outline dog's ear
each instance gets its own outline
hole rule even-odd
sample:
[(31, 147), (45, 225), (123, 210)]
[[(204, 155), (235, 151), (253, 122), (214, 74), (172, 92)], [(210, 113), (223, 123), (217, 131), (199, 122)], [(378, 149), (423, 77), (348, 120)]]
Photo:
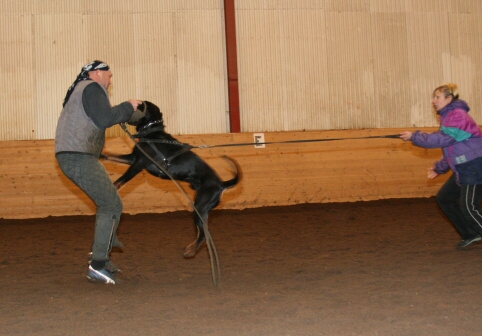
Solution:
[(144, 101), (143, 103), (145, 104), (145, 108), (151, 111), (156, 111), (154, 110), (159, 109), (158, 106), (153, 103), (149, 101)]
[(143, 102), (137, 106), (137, 109), (140, 111), (145, 113), (146, 106), (145, 102)]

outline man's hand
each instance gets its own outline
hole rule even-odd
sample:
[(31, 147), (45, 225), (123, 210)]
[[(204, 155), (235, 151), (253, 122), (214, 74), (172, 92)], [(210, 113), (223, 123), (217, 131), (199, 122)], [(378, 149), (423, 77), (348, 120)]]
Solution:
[(133, 99), (131, 99), (127, 101), (133, 106), (133, 109), (134, 111), (137, 110), (137, 107), (142, 104), (142, 101)]

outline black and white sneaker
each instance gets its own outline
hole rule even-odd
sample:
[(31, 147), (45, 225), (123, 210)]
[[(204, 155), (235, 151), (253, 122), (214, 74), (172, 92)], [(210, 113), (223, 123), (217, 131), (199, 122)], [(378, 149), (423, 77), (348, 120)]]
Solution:
[[(122, 270), (117, 267), (111, 260), (107, 260), (105, 264), (105, 268), (112, 273), (122, 273)], [(91, 252), (87, 255), (89, 255), (88, 264), (91, 265), (92, 259), (92, 252)]]
[(472, 244), (476, 242), (480, 242), (482, 240), (481, 236), (475, 236), (473, 237), (468, 239), (462, 240), (457, 244), (458, 249), (459, 248), (463, 248), (467, 247)]
[(98, 270), (94, 269), (90, 264), (89, 266), (87, 276), (88, 280), (89, 280), (93, 282), (98, 282), (107, 284), (111, 284), (115, 285), (115, 275), (111, 272), (105, 268)]

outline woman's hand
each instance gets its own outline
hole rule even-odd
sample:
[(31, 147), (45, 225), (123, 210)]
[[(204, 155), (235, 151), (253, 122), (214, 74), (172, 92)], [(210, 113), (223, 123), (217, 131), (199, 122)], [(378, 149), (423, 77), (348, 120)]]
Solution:
[(401, 133), (400, 134), (400, 138), (404, 140), (405, 141), (407, 141), (411, 139), (413, 133), (409, 131), (405, 131)]
[(435, 172), (433, 167), (432, 167), (428, 169), (427, 173), (427, 177), (430, 179), (432, 179), (438, 176), (439, 174)]

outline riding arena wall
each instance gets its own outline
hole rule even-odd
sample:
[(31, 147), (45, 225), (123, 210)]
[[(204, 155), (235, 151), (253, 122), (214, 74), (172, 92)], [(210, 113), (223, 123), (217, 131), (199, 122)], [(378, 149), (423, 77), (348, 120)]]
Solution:
[[(183, 135), (176, 136), (178, 140), (196, 146), (208, 145), (208, 148), (192, 149), (217, 171), (222, 179), (229, 179), (233, 173), (231, 164), (222, 157), (226, 155), (236, 160), (241, 168), (241, 181), (237, 186), (224, 192), (221, 203), (216, 209), (238, 209), (311, 203), (354, 202), (393, 198), (432, 197), (448, 176), (440, 176), (432, 180), (427, 179), (426, 171), (441, 155), (440, 149), (422, 149), (396, 138), (375, 138), (384, 135), (398, 134), (402, 129), (287, 132), (274, 132), (262, 133), (265, 142), (272, 142), (261, 148), (254, 147), (254, 133), (242, 133)], [(0, 171), (0, 218), (41, 218), (50, 216), (91, 215), (95, 213), (95, 205), (75, 185), (63, 176), (55, 161), (53, 140), (37, 140), (33, 141), (3, 141)], [(120, 189), (125, 214), (160, 213), (183, 210), (192, 210), (190, 202), (172, 181), (160, 179), (143, 172)], [(134, 144), (129, 137), (107, 137), (105, 151), (112, 153), (129, 153)], [(112, 162), (102, 161), (113, 181), (126, 170), (127, 166)], [(194, 193), (185, 182), (180, 186), (192, 200)], [(427, 128), (423, 131), (432, 132), (434, 128)]]

